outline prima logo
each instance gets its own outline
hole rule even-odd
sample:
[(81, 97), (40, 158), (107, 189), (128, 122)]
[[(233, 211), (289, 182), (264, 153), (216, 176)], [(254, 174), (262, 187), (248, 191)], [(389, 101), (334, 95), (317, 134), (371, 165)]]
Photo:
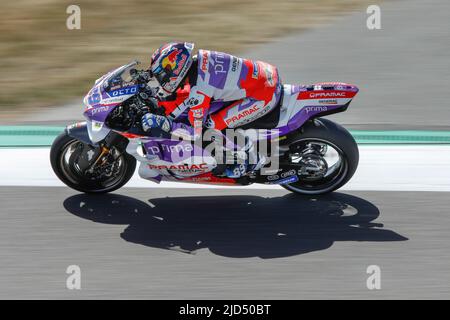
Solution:
[(193, 152), (194, 148), (191, 144), (183, 144), (171, 145), (161, 144), (160, 147), (155, 145), (153, 146), (147, 147), (147, 151), (152, 154), (155, 155), (162, 153), (160, 152), (173, 153), (189, 153)]
[(308, 115), (311, 112), (323, 112), (328, 111), (328, 107), (324, 106), (317, 106), (313, 107), (306, 107), (305, 110)]
[(217, 76), (218, 73), (225, 73), (228, 71), (226, 70), (225, 69), (226, 58), (225, 55), (223, 53), (217, 52), (215, 56), (214, 57), (214, 63), (215, 61), (214, 68), (214, 72)]
[(93, 108), (91, 111), (91, 115), (93, 116), (98, 113), (102, 112), (106, 112), (109, 111), (109, 107), (107, 106), (98, 106), (100, 107)]

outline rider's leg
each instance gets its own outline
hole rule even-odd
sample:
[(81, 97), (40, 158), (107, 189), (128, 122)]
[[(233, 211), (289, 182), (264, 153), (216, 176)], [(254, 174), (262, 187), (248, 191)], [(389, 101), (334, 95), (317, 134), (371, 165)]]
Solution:
[[(267, 105), (264, 101), (248, 98), (238, 101), (214, 114), (209, 117), (208, 121), (209, 127), (224, 131), (227, 129), (234, 129), (256, 120), (274, 109), (278, 102), (278, 97), (275, 96)], [(241, 162), (231, 166), (227, 166), (226, 175), (233, 177), (238, 177), (250, 171), (255, 171), (260, 169), (266, 162), (266, 158), (262, 155), (258, 153), (252, 139), (245, 139), (245, 134), (243, 130), (237, 129), (232, 134), (232, 144), (235, 144), (239, 147), (240, 151), (245, 153), (245, 159), (244, 166)]]
[(252, 99), (253, 98), (246, 98), (236, 102), (213, 114), (209, 117), (208, 124), (209, 127), (219, 130), (223, 130), (229, 128), (237, 128), (256, 120), (271, 111), (276, 105), (277, 101), (276, 97), (268, 103), (265, 103), (265, 101)]

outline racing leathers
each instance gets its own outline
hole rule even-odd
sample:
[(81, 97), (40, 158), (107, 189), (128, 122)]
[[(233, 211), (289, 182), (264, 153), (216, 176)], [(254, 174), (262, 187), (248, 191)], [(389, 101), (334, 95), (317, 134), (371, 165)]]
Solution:
[[(148, 114), (144, 116), (142, 121), (144, 130), (157, 127), (167, 132), (175, 132), (179, 129), (188, 130), (190, 135), (195, 139), (201, 139), (203, 128), (215, 129), (221, 131), (228, 128), (238, 128), (261, 117), (274, 109), (279, 102), (282, 88), (277, 68), (265, 62), (248, 60), (220, 52), (205, 50), (199, 50), (196, 60), (192, 65), (187, 80), (190, 86), (189, 94), (182, 102), (167, 112), (167, 117)], [(178, 119), (186, 119), (187, 115), (188, 125)]]

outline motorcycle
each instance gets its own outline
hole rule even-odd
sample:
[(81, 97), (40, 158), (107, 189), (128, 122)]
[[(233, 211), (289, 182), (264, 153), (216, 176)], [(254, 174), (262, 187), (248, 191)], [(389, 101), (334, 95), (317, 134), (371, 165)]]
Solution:
[[(170, 101), (155, 98), (155, 91), (149, 85), (149, 79), (142, 70), (137, 70), (138, 61), (134, 61), (107, 73), (97, 80), (84, 99), (86, 121), (69, 125), (53, 142), (50, 153), (50, 159), (53, 170), (60, 180), (73, 189), (87, 193), (104, 193), (116, 190), (125, 185), (135, 173), (136, 163), (140, 162), (138, 173), (142, 178), (158, 183), (165, 181), (226, 185), (277, 184), (290, 191), (301, 194), (316, 195), (331, 192), (341, 187), (349, 181), (357, 169), (359, 158), (358, 146), (350, 133), (340, 125), (322, 117), (328, 115), (345, 111), (358, 91), (356, 86), (344, 83), (330, 82), (311, 85), (283, 85), (281, 99), (276, 107), (263, 116), (240, 127), (241, 131), (265, 130), (264, 139), (277, 144), (270, 152), (270, 158), (276, 157), (278, 164), (275, 168), (264, 167), (258, 170), (249, 172), (237, 178), (232, 178), (223, 175), (223, 165), (217, 161), (213, 154), (188, 141), (143, 133), (140, 122), (142, 115), (148, 112), (164, 115), (169, 113)], [(211, 114), (221, 109), (217, 106), (221, 101), (213, 101), (209, 110)], [(183, 89), (178, 96), (188, 95), (188, 90)], [(257, 142), (262, 138), (249, 136)], [(199, 147), (202, 157), (198, 158)]]

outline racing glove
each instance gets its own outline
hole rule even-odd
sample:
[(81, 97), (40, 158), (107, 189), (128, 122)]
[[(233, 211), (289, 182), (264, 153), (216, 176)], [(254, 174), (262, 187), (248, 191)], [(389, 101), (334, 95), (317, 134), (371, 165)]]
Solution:
[(143, 115), (141, 121), (142, 125), (142, 129), (146, 132), (156, 128), (168, 133), (171, 131), (172, 125), (172, 121), (166, 117), (164, 116), (154, 114), (150, 113), (146, 113), (148, 114)]

